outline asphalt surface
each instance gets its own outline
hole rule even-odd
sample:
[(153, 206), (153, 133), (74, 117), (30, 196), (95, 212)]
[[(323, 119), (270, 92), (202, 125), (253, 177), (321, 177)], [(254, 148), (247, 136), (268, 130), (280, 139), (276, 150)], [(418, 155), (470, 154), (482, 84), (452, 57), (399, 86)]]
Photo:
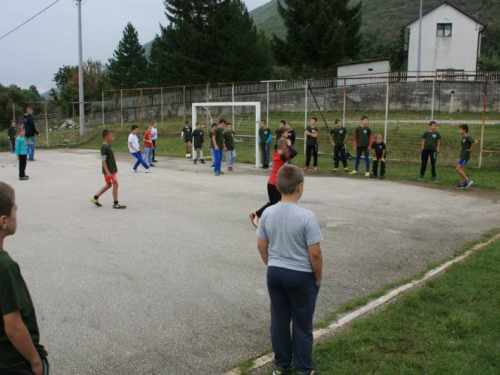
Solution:
[[(120, 201), (129, 207), (123, 211), (111, 209), (111, 193), (102, 198), (103, 208), (97, 208), (87, 200), (104, 184), (97, 151), (37, 151), (37, 161), (28, 165), (29, 181), (17, 181), (16, 159), (7, 153), (0, 153), (0, 180), (12, 184), (16, 189), (19, 208), (19, 227), (17, 235), (6, 240), (6, 250), (19, 262), (36, 306), (43, 343), (49, 351), (53, 374), (219, 374), (233, 367), (240, 361), (260, 354), (269, 348), (269, 304), (265, 281), (265, 269), (257, 252), (255, 234), (247, 215), (266, 202), (267, 173), (254, 170), (250, 165), (235, 165), (236, 172), (215, 178), (208, 166), (192, 165), (188, 160), (163, 158), (151, 174), (131, 174), (132, 156), (118, 154)], [(448, 257), (465, 242), (500, 224), (500, 193), (431, 188), (422, 185), (355, 178), (312, 177), (312, 173), (307, 175), (302, 205), (316, 212), (324, 237), (324, 281), (318, 302), (316, 318), (320, 319), (346, 301), (366, 294), (388, 283), (418, 272), (432, 262)]]

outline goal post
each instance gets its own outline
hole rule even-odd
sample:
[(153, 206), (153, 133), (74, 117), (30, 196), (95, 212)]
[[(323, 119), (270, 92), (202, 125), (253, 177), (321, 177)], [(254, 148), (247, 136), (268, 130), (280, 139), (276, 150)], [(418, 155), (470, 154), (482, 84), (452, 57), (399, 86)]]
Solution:
[[(198, 109), (203, 109), (207, 110), (211, 108), (218, 107), (224, 107), (230, 109), (234, 116), (234, 111), (235, 107), (250, 108), (254, 108), (255, 112), (254, 132), (255, 142), (255, 167), (258, 168), (260, 167), (261, 161), (259, 145), (259, 131), (261, 120), (261, 102), (208, 102), (204, 103), (192, 103), (192, 125), (194, 130), (198, 121)], [(195, 158), (194, 145), (193, 143), (193, 159)], [(219, 119), (214, 119), (214, 122), (218, 122)], [(211, 123), (206, 125), (210, 127)]]

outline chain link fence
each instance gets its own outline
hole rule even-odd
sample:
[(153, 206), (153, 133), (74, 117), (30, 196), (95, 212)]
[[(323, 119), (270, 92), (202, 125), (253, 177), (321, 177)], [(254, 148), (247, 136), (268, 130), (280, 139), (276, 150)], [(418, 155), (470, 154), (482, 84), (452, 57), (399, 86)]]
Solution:
[[(190, 120), (192, 104), (207, 102), (261, 102), (261, 118), (266, 119), (273, 131), (283, 119), (290, 123), (297, 133), (297, 149), (303, 148), (303, 130), (312, 116), (317, 117), (320, 130), (319, 154), (332, 154), (332, 147), (329, 140), (329, 132), (333, 129), (335, 120), (341, 119), (352, 135), (362, 115), (368, 116), (373, 133), (382, 135), (387, 143), (389, 159), (407, 162), (418, 162), (422, 137), (430, 120), (437, 121), (442, 138), (440, 162), (444, 164), (456, 164), (461, 140), (456, 126), (463, 123), (470, 125), (470, 134), (481, 142), (480, 151), (472, 158), (475, 166), (497, 168), (500, 164), (500, 73), (415, 75), (403, 73), (386, 75), (310, 80), (291, 80), (178, 86), (174, 87), (130, 89), (103, 91), (101, 101), (85, 103), (86, 135), (80, 136), (78, 103), (0, 103), (0, 150), (9, 148), (6, 130), (11, 120), (15, 119), (17, 125), (21, 125), (26, 107), (33, 106), (35, 121), (40, 135), (37, 146), (60, 147), (81, 145), (98, 136), (104, 127), (126, 132), (131, 124), (138, 125), (142, 128), (157, 120), (161, 136), (179, 137), (184, 122)], [(205, 114), (204, 127), (220, 116), (233, 123), (237, 132), (252, 143), (255, 131), (251, 117), (240, 108), (226, 108), (220, 111), (213, 109)]]

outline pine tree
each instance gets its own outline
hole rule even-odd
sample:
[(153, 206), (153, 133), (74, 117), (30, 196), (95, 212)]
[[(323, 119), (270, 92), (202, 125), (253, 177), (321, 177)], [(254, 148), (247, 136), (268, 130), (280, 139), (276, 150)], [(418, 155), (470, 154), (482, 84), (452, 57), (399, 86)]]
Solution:
[(139, 42), (138, 33), (132, 24), (128, 23), (123, 32), (123, 37), (114, 53), (113, 58), (109, 59), (108, 67), (109, 71), (109, 79), (112, 86), (116, 88), (134, 88), (146, 85), (147, 73), (147, 59), (145, 56), (145, 50)]
[(318, 76), (329, 74), (334, 70), (335, 66), (343, 61), (354, 58), (358, 55), (361, 43), (361, 36), (359, 32), (361, 24), (361, 2), (352, 7), (349, 6), (350, 0), (284, 0), (284, 5), (278, 2), (278, 10), (284, 21), (287, 31), (287, 36), (285, 42), (274, 36), (274, 47), (276, 59), (280, 65), (288, 66), (292, 68), (295, 74), (302, 75), (306, 72)]

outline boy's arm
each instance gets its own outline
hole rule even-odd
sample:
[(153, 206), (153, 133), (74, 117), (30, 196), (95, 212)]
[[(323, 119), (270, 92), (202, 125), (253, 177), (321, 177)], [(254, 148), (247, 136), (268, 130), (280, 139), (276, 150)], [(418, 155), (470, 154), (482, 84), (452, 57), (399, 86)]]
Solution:
[[(425, 146), (425, 139), (422, 139), (421, 148), (421, 150), (424, 150)], [(439, 142), (441, 141), (438, 141), (438, 149), (439, 147)]]
[(440, 152), (441, 142), (440, 138), (437, 142), (437, 147), (436, 151), (439, 152)]
[(381, 159), (384, 161), (385, 161), (386, 157), (386, 150), (384, 147)]
[(357, 132), (354, 133), (353, 142), (353, 148), (356, 149), (357, 147), (357, 142), (358, 136)]
[(269, 252), (268, 254), (269, 241), (258, 238), (258, 247), (260, 254), (261, 257), (266, 266), (267, 266), (268, 262)]
[(12, 344), (23, 357), (30, 363), (32, 371), (36, 374), (42, 374), (43, 370), (43, 365), (40, 356), (35, 347), (31, 338), (28, 330), (23, 321), (19, 311), (14, 312), (3, 316), (5, 331), (8, 338)]
[(268, 139), (266, 142), (266, 145), (269, 145), (271, 142), (273, 138), (273, 134), (270, 132)]
[(477, 146), (480, 143), (476, 140), (475, 140), (470, 150), (469, 151), (470, 154), (472, 154), (474, 150)]
[(111, 174), (108, 168), (107, 164), (105, 160), (102, 160), (102, 166), (106, 174), (106, 176), (110, 177), (111, 175)]
[(369, 136), (369, 143), (368, 147), (369, 149), (372, 148), (373, 142), (373, 136), (371, 133)]
[(335, 147), (335, 143), (333, 137), (333, 133), (330, 133), (329, 136), (330, 140), (333, 146), (334, 145)]
[(216, 142), (216, 138), (214, 133), (212, 136), (212, 140), (215, 150), (219, 150), (218, 146)]
[(318, 138), (319, 134), (319, 133), (317, 130), (316, 132), (311, 134), (312, 137), (314, 138)]
[(323, 261), (321, 248), (320, 243), (315, 243), (317, 244), (310, 245), (308, 246), (308, 250), (311, 263), (314, 274), (315, 276), (317, 286), (321, 285), (322, 279), (322, 275)]
[(349, 138), (349, 136), (350, 135), (346, 134), (344, 140), (344, 146), (346, 144)]
[(15, 152), (17, 157), (19, 158), (20, 154), (20, 146), (21, 142), (19, 138), (16, 141), (16, 148)]

